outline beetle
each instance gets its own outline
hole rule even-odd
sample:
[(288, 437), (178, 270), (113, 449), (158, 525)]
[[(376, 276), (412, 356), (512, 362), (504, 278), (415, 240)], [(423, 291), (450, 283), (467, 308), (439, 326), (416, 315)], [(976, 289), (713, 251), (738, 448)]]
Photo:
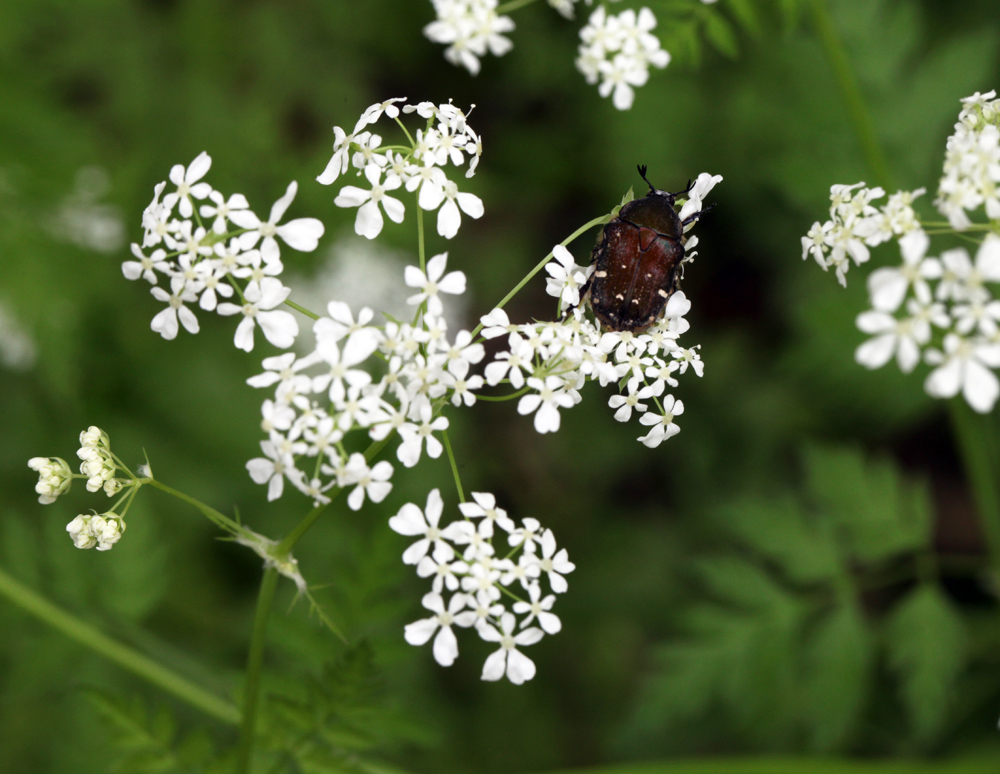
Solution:
[(593, 274), (580, 290), (581, 301), (589, 294), (590, 305), (596, 317), (606, 329), (614, 331), (631, 331), (640, 333), (652, 325), (663, 310), (670, 296), (678, 289), (685, 252), (684, 226), (695, 221), (707, 208), (681, 221), (674, 208), (676, 197), (691, 190), (692, 182), (682, 191), (672, 193), (655, 188), (646, 178), (646, 166), (640, 165), (637, 170), (650, 189), (646, 196), (627, 203), (605, 226), (592, 253)]

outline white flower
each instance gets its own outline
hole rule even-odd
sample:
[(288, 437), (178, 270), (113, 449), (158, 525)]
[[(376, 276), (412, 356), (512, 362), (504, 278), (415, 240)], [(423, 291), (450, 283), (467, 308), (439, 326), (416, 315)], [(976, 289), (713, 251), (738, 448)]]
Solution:
[(992, 409), (1000, 393), (1000, 382), (990, 369), (1000, 367), (1000, 344), (980, 343), (949, 332), (944, 341), (944, 353), (933, 351), (927, 353), (927, 361), (939, 366), (928, 375), (924, 385), (927, 393), (936, 398), (950, 398), (961, 392), (971, 407), (980, 413), (987, 413)]
[(515, 602), (513, 606), (514, 613), (521, 614), (528, 614), (521, 624), (522, 628), (529, 626), (536, 617), (539, 624), (545, 633), (552, 635), (557, 634), (561, 629), (561, 620), (550, 611), (556, 599), (554, 594), (541, 599), (541, 589), (539, 583), (531, 583), (528, 587), (530, 602)]
[(284, 195), (275, 202), (271, 209), (268, 221), (263, 223), (250, 209), (230, 211), (228, 218), (235, 224), (248, 231), (239, 237), (242, 250), (250, 250), (261, 240), (260, 251), (264, 261), (269, 263), (278, 259), (281, 253), (275, 237), (280, 237), (286, 244), (296, 250), (306, 252), (315, 250), (324, 231), (323, 223), (315, 218), (302, 218), (293, 220), (283, 225), (277, 225), (290, 205), (297, 192), (297, 182), (291, 181)]
[(466, 518), (483, 518), (479, 525), (478, 531), (484, 538), (491, 538), (494, 533), (494, 524), (510, 534), (515, 528), (515, 524), (507, 515), (506, 510), (496, 507), (495, 497), (492, 493), (478, 492), (471, 492), (473, 501), (460, 504), (459, 509)]
[(369, 469), (363, 453), (354, 453), (350, 457), (343, 471), (342, 487), (357, 484), (348, 497), (348, 506), (353, 510), (359, 510), (363, 504), (366, 495), (372, 502), (379, 503), (391, 492), (392, 484), (388, 482), (394, 472), (392, 466), (389, 462), (382, 460)]
[(910, 373), (920, 361), (921, 347), (931, 340), (931, 322), (941, 327), (947, 327), (950, 322), (941, 304), (922, 305), (915, 299), (909, 299), (908, 306), (911, 316), (900, 320), (883, 311), (868, 311), (858, 316), (857, 325), (860, 330), (875, 336), (858, 347), (855, 356), (857, 362), (871, 369), (879, 368), (886, 364), (894, 355), (902, 372)]
[(461, 593), (453, 594), (446, 609), (440, 593), (432, 592), (425, 595), (422, 600), (423, 606), (435, 614), (429, 618), (420, 620), (406, 626), (404, 632), (406, 642), (415, 646), (424, 645), (437, 632), (433, 646), (434, 659), (442, 666), (450, 666), (458, 656), (457, 639), (451, 627), (455, 625), (466, 627), (472, 626), (477, 618), (475, 612), (468, 610), (462, 612), (468, 602), (466, 596)]
[(438, 293), (463, 294), (466, 288), (466, 279), (463, 272), (455, 271), (445, 274), (447, 259), (447, 252), (432, 257), (428, 262), (426, 274), (415, 266), (407, 266), (404, 273), (405, 282), (407, 286), (420, 289), (420, 293), (410, 296), (406, 302), (412, 305), (418, 305), (426, 301), (428, 312), (439, 317), (443, 312), (443, 306)]
[(546, 272), (550, 275), (546, 284), (546, 294), (560, 299), (560, 308), (576, 306), (580, 301), (579, 290), (586, 282), (588, 274), (588, 267), (577, 265), (571, 253), (562, 245), (557, 245), (552, 250), (554, 260), (545, 265)]
[(556, 550), (556, 543), (555, 536), (549, 528), (542, 533), (540, 543), (542, 556), (537, 559), (539, 569), (547, 574), (552, 590), (558, 594), (565, 593), (568, 587), (564, 575), (575, 570), (575, 565), (569, 561), (566, 549)]
[(429, 402), (425, 400), (421, 405), (419, 411), (420, 426), (409, 422), (398, 427), (401, 442), (397, 450), (397, 457), (407, 467), (414, 467), (420, 459), (422, 449), (425, 443), (428, 456), (435, 460), (442, 454), (443, 447), (440, 441), (433, 436), (433, 432), (446, 430), (449, 425), (449, 420), (442, 416), (432, 419), (432, 408)]
[(533, 678), (536, 672), (536, 668), (532, 660), (517, 650), (517, 646), (525, 646), (537, 643), (544, 635), (542, 630), (536, 627), (525, 629), (515, 635), (516, 617), (510, 613), (505, 613), (501, 616), (499, 632), (492, 624), (484, 623), (478, 631), (483, 640), (500, 643), (500, 648), (488, 657), (483, 667), (482, 680), (497, 681), (505, 674), (512, 683), (518, 685)]
[(517, 409), (519, 414), (525, 415), (535, 412), (534, 427), (538, 433), (557, 432), (560, 426), (559, 408), (568, 408), (573, 406), (576, 402), (562, 379), (556, 376), (548, 376), (543, 380), (536, 377), (528, 377), (527, 382), (528, 386), (537, 392), (522, 396), (519, 401)]
[(651, 427), (648, 433), (638, 439), (647, 447), (654, 448), (667, 439), (677, 434), (681, 430), (673, 421), (676, 416), (683, 413), (684, 407), (682, 401), (676, 401), (672, 395), (668, 395), (663, 402), (663, 414), (659, 415), (654, 412), (644, 413), (640, 418), (640, 423)]
[(255, 327), (259, 324), (267, 340), (276, 347), (287, 348), (292, 345), (299, 331), (297, 322), (291, 313), (274, 309), (283, 303), (292, 290), (273, 277), (268, 277), (261, 280), (258, 286), (248, 285), (244, 293), (245, 302), (243, 306), (230, 303), (219, 304), (217, 310), (220, 315), (227, 316), (242, 313), (244, 317), (237, 328), (234, 341), (236, 347), (248, 352), (253, 350)]
[(268, 501), (274, 501), (282, 496), (285, 476), (289, 471), (294, 469), (294, 462), (285, 458), (279, 443), (282, 437), (276, 432), (272, 432), (268, 440), (260, 440), (260, 445), (265, 457), (251, 459), (246, 463), (246, 467), (253, 481), (258, 484), (268, 483)]
[(394, 197), (388, 196), (385, 192), (400, 187), (401, 183), (400, 178), (391, 176), (386, 180), (384, 185), (380, 183), (383, 170), (376, 164), (365, 166), (364, 173), (372, 187), (371, 191), (352, 186), (345, 186), (333, 202), (339, 207), (359, 207), (355, 223), (355, 233), (372, 240), (381, 232), (384, 222), (378, 205), (381, 204), (389, 218), (399, 224), (404, 220), (405, 209), (403, 203)]
[(909, 288), (913, 287), (918, 299), (925, 304), (930, 302), (931, 294), (926, 279), (935, 279), (941, 276), (941, 266), (938, 260), (924, 257), (929, 245), (929, 239), (925, 232), (917, 229), (900, 238), (899, 242), (904, 264), (898, 268), (881, 268), (874, 271), (868, 278), (868, 290), (874, 308), (880, 311), (893, 312), (901, 305)]
[(158, 300), (169, 305), (156, 315), (151, 322), (151, 329), (161, 335), (164, 339), (171, 340), (175, 338), (179, 329), (178, 320), (189, 333), (196, 334), (201, 330), (198, 321), (193, 312), (183, 304), (198, 301), (197, 295), (185, 287), (185, 279), (181, 276), (176, 275), (171, 278), (171, 294), (158, 287), (151, 288), (151, 294)]
[(169, 212), (178, 203), (181, 216), (185, 218), (190, 218), (194, 212), (190, 197), (201, 199), (205, 198), (213, 190), (208, 183), (197, 183), (211, 168), (211, 159), (206, 152), (201, 152), (187, 168), (179, 164), (172, 167), (169, 174), (169, 180), (177, 186), (177, 190), (166, 195), (163, 200), (163, 206)]
[[(447, 239), (451, 239), (456, 235), (461, 224), (461, 215), (459, 208), (472, 218), (477, 219), (483, 215), (484, 211), (482, 200), (474, 194), (463, 192), (459, 192), (455, 183), (449, 180), (445, 179), (441, 188), (425, 186), (422, 190), (420, 200), (421, 209), (432, 210), (444, 201), (438, 213), (437, 226), (438, 233)], [(429, 191), (428, 196), (424, 195), (423, 191)]]
[(441, 561), (449, 561), (454, 555), (454, 550), (442, 537), (442, 532), (438, 527), (443, 510), (443, 503), (439, 490), (435, 488), (429, 493), (425, 509), (422, 511), (417, 505), (410, 503), (403, 505), (399, 512), (389, 520), (389, 527), (400, 534), (407, 536), (421, 536), (419, 540), (407, 548), (403, 555), (404, 564), (417, 565), (433, 546), (433, 556)]

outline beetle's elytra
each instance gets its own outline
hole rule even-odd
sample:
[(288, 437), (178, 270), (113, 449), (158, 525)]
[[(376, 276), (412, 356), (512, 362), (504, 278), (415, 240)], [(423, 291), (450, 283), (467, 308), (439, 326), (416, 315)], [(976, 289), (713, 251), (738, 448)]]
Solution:
[(647, 195), (624, 205), (617, 216), (606, 225), (592, 253), (593, 274), (581, 290), (581, 299), (589, 292), (589, 301), (596, 317), (608, 330), (640, 332), (651, 326), (662, 312), (669, 298), (678, 288), (681, 265), (685, 255), (683, 227), (698, 218), (699, 212), (682, 222), (674, 209), (675, 197), (690, 190), (691, 184), (683, 191), (672, 193), (656, 189), (646, 178), (646, 166), (639, 166), (638, 171), (651, 190)]

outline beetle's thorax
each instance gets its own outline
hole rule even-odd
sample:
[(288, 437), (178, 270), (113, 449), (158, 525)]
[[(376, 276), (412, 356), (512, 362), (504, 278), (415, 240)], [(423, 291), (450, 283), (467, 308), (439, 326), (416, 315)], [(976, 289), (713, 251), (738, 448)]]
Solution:
[(651, 229), (660, 234), (678, 239), (683, 236), (683, 226), (673, 207), (674, 196), (666, 191), (654, 190), (645, 197), (631, 201), (622, 207), (618, 217), (637, 226)]

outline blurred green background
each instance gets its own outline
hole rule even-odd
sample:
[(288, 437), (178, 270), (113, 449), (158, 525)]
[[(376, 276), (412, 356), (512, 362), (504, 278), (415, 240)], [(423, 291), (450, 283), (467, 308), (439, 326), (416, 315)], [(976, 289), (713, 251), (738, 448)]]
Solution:
[[(385, 526), (394, 510), (437, 486), (455, 503), (445, 459), (399, 471), (384, 509), (328, 512), (295, 551), (304, 573), (353, 646), (341, 646), (282, 586), (269, 630), (267, 694), (302, 701), (318, 694), (345, 770), (369, 770), (374, 760), (415, 772), (524, 772), (658, 761), (649, 771), (881, 771), (878, 761), (894, 761), (906, 771), (990, 771), (1000, 760), (1000, 610), (972, 503), (943, 406), (924, 396), (919, 375), (864, 371), (852, 358), (862, 337), (852, 322), (866, 303), (862, 271), (852, 270), (847, 291), (800, 256), (799, 236), (826, 215), (830, 184), (871, 180), (807, 10), (794, 2), (719, 3), (711, 11), (732, 24), (735, 59), (691, 42), (705, 37), (678, 4), (649, 1), (674, 62), (639, 90), (631, 112), (618, 113), (573, 68), (578, 29), (541, 2), (518, 11), (509, 55), (486, 58), (478, 78), (449, 65), (421, 32), (433, 10), (422, 0), (295, 2), (196, 0), (16, 0), (0, 4), (0, 284), (8, 353), (18, 346), (12, 318), (35, 344), (0, 370), (0, 567), (78, 616), (225, 696), (239, 689), (261, 564), (180, 503), (146, 490), (130, 515), (128, 537), (110, 554), (74, 550), (63, 529), (74, 514), (98, 505), (79, 488), (52, 506), (38, 506), (26, 460), (35, 455), (73, 456), (79, 431), (97, 423), (126, 462), (148, 455), (159, 478), (276, 537), (290, 529), (307, 505), (291, 495), (270, 506), (243, 468), (258, 451), (259, 393), (243, 384), (270, 351), (261, 340), (250, 356), (232, 347), (232, 321), (201, 314), (202, 334), (165, 342), (148, 329), (159, 304), (120, 273), (155, 183), (205, 149), (214, 159), (208, 180), (222, 192), (243, 192), (261, 215), (295, 178), (301, 186), (289, 217), (319, 216), (328, 228), (317, 252), (282, 254), (289, 275), (322, 278), (335, 244), (342, 264), (365, 259), (351, 242), (354, 213), (333, 207), (336, 190), (313, 182), (330, 157), (333, 124), (350, 129), (365, 106), (392, 96), (476, 106), (469, 123), (483, 136), (484, 158), (467, 188), (484, 199), (486, 214), (451, 242), (429, 241), (469, 276), (468, 326), (488, 310), (561, 238), (620, 201), (643, 162), (656, 186), (675, 190), (703, 170), (723, 175), (683, 287), (693, 302), (687, 345), (701, 343), (706, 376), (681, 378), (682, 434), (653, 451), (635, 442), (640, 427), (614, 422), (605, 392), (590, 384), (556, 435), (540, 436), (507, 403), (450, 413), (464, 484), (473, 491), (492, 491), (512, 515), (550, 525), (578, 568), (557, 608), (564, 631), (530, 650), (539, 675), (523, 687), (479, 681), (488, 645), (464, 636), (459, 661), (447, 670), (401, 639), (426, 587), (398, 559), (407, 542)], [(897, 187), (934, 189), (961, 97), (1000, 86), (1000, 14), (995, 0), (829, 0), (830, 10), (864, 92)], [(91, 688), (176, 715), (180, 738), (198, 731), (223, 748), (233, 735), (0, 600), (0, 772), (104, 772), (118, 756), (111, 741), (123, 731), (88, 700)], [(87, 246), (67, 214), (102, 188), (107, 219), (124, 216), (124, 242), (111, 252)], [(552, 315), (541, 277), (508, 307), (514, 321)], [(374, 248), (413, 261), (413, 218), (381, 234)], [(570, 248), (584, 264), (592, 243), (588, 234)], [(743, 764), (755, 755), (789, 764)], [(888, 246), (875, 263), (897, 260)]]

